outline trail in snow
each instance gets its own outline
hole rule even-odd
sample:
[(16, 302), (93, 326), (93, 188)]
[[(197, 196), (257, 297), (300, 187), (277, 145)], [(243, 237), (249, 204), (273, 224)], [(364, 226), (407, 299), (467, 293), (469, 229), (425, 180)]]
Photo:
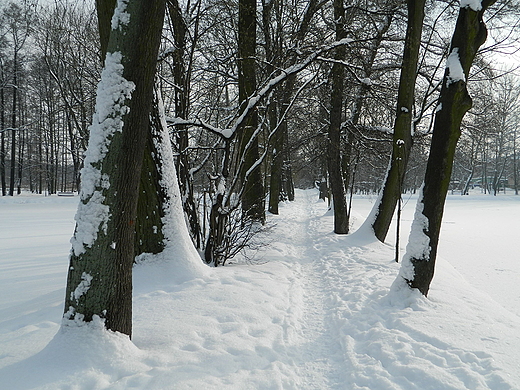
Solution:
[[(24, 258), (16, 257), (18, 242), (44, 243), (48, 234), (44, 221), (34, 222), (34, 207), (17, 209), (11, 225), (0, 231), (0, 237), (8, 237), (15, 230), (17, 241), (4, 238), (5, 252), (11, 257), (0, 259), (0, 264), (8, 273), (0, 273), (0, 286), (10, 278), (27, 279), (36, 289), (25, 289), (19, 302), (11, 303), (7, 295), (0, 295), (0, 387), (12, 390), (46, 389), (175, 390), (193, 389), (268, 390), (418, 390), (487, 390), (519, 389), (520, 376), (520, 318), (504, 309), (467, 282), (444, 259), (439, 259), (429, 299), (407, 294), (388, 293), (398, 271), (392, 248), (359, 231), (343, 237), (332, 233), (332, 216), (314, 191), (298, 190), (296, 201), (281, 204), (280, 215), (267, 218), (271, 227), (258, 237), (265, 244), (257, 261), (238, 261), (194, 277), (183, 276), (175, 259), (155, 259), (134, 268), (133, 341), (126, 337), (86, 326), (76, 331), (58, 332), (66, 273), (69, 244), (53, 247), (53, 262), (39, 262), (39, 248), (23, 247)], [(73, 221), (73, 208), (61, 215), (57, 206), (51, 213), (59, 221)], [(63, 275), (53, 273), (62, 267)], [(29, 267), (35, 261), (40, 267)]]
[(424, 329), (414, 326), (414, 318), (435, 309), (431, 302), (421, 297), (392, 296), (388, 290), (397, 273), (398, 266), (393, 260), (393, 249), (361, 233), (341, 237), (330, 232), (323, 206), (306, 192), (299, 197), (300, 202), (283, 209), (286, 226), (280, 230), (291, 232), (293, 238), (285, 241), (292, 244), (300, 254), (298, 274), (303, 283), (305, 313), (303, 317), (302, 337), (317, 340), (310, 344), (311, 358), (304, 366), (307, 388), (326, 389), (345, 388), (354, 389), (417, 388), (419, 382), (421, 389), (511, 389), (512, 387), (496, 368), (493, 357), (487, 352), (466, 350), (443, 341)]
[(344, 362), (337, 336), (331, 326), (330, 314), (331, 310), (329, 297), (323, 285), (323, 278), (318, 265), (320, 254), (311, 243), (316, 239), (316, 228), (320, 218), (323, 214), (323, 203), (319, 202), (318, 207), (311, 207), (316, 201), (314, 194), (303, 192), (300, 201), (282, 209), (282, 217), (277, 223), (278, 230), (289, 234), (280, 238), (280, 242), (289, 243), (293, 256), (284, 258), (286, 262), (291, 262), (295, 273), (294, 280), (301, 287), (303, 298), (298, 309), (302, 311), (300, 315), (301, 321), (299, 325), (299, 337), (303, 342), (295, 357), (297, 374), (301, 379), (301, 387), (307, 389), (342, 389)]

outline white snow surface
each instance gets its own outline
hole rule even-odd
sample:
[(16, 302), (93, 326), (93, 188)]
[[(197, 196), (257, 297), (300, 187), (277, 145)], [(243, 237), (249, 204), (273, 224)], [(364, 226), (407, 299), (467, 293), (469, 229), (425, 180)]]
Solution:
[[(447, 201), (436, 272), (427, 300), (418, 294), (389, 293), (401, 265), (394, 263), (393, 230), (389, 235), (389, 244), (380, 244), (364, 228), (346, 236), (332, 234), (332, 217), (315, 190), (296, 191), (296, 202), (282, 203), (279, 216), (268, 215), (268, 230), (262, 233), (266, 244), (253, 260), (239, 259), (229, 266), (186, 272), (172, 249), (170, 258), (162, 257), (136, 266), (134, 273), (133, 338), (104, 330), (101, 319), (80, 327), (60, 327), (63, 309), (70, 237), (78, 198), (26, 196), (0, 197), (0, 388), (12, 390), (31, 389), (351, 389), (494, 389), (520, 389), (520, 264), (517, 259), (520, 248), (516, 226), (520, 216), (520, 197), (509, 195), (492, 196), (475, 193), (468, 196), (450, 195)], [(376, 197), (354, 196), (353, 230), (357, 229), (371, 209)], [(404, 199), (402, 236), (409, 230), (417, 196)]]

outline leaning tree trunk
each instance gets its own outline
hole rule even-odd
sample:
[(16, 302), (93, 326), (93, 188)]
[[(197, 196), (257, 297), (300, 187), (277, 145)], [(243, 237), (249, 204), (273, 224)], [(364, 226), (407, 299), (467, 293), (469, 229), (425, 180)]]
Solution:
[[(332, 87), (331, 96), (330, 119), (328, 134), (328, 168), (330, 184), (333, 202), (334, 220), (334, 232), (338, 234), (347, 234), (349, 230), (349, 222), (346, 198), (346, 192), (342, 175), (341, 158), (341, 138), (340, 134), (342, 119), (343, 95), (344, 69), (342, 64), (335, 62), (331, 71)], [(334, 0), (334, 18), (336, 25), (336, 40), (339, 41), (347, 36), (344, 28), (344, 9), (343, 0)], [(344, 44), (335, 48), (335, 59), (339, 61), (344, 59), (346, 50)]]
[(434, 271), (445, 200), (450, 181), (455, 151), (460, 134), (460, 126), (464, 115), (472, 107), (472, 100), (467, 90), (466, 81), (474, 58), (479, 48), (486, 40), (487, 30), (482, 18), (485, 10), (495, 2), (495, 0), (484, 0), (478, 8), (475, 3), (460, 9), (456, 24), (438, 103), (438, 110), (435, 117), (432, 140), (421, 197), (418, 202), (407, 252), (404, 258), (399, 277), (405, 280), (410, 287), (418, 290), (426, 296), (429, 290)]
[(414, 94), (422, 29), (424, 14), (425, 0), (407, 0), (408, 20), (398, 93), (396, 119), (394, 124), (393, 145), (390, 168), (387, 174), (379, 202), (373, 207), (377, 207), (376, 215), (372, 225), (376, 237), (383, 242), (386, 238), (397, 203), (401, 196), (403, 182), (412, 144), (412, 120), (414, 100)]
[(83, 170), (81, 176), (81, 199), (76, 216), (76, 229), (73, 238), (65, 301), (64, 325), (102, 319), (107, 329), (120, 332), (131, 336), (132, 326), (132, 269), (134, 257), (134, 240), (139, 181), (148, 129), (157, 56), (161, 35), (165, 4), (163, 0), (118, 0), (118, 18), (113, 18), (115, 28), (111, 30), (104, 70), (98, 87), (96, 108)]

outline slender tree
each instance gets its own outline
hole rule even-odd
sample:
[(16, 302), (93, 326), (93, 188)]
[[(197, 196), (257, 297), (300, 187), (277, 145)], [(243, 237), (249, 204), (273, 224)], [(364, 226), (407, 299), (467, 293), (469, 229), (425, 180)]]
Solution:
[(379, 200), (374, 207), (378, 208), (372, 225), (375, 235), (380, 241), (384, 242), (398, 201), (401, 197), (402, 187), (412, 144), (412, 120), (414, 104), (414, 95), (419, 53), (424, 15), (425, 0), (407, 0), (408, 17), (407, 26), (398, 93), (396, 115), (394, 126), (391, 162)]
[[(188, 27), (186, 23), (184, 15), (179, 4), (178, 0), (168, 0), (167, 5), (168, 15), (171, 22), (173, 36), (175, 44), (175, 49), (172, 53), (173, 59), (173, 80), (176, 86), (174, 90), (175, 117), (186, 119), (188, 115), (191, 66), (195, 42), (192, 43), (192, 49), (186, 62), (186, 58)], [(187, 126), (178, 126), (176, 129), (176, 144), (178, 151), (178, 156), (176, 162), (176, 166), (183, 207), (190, 230), (192, 238), (197, 248), (201, 247), (201, 231), (195, 199), (188, 155), (189, 139)], [(199, 0), (196, 21), (198, 23), (201, 2)], [(195, 28), (194, 41), (196, 41), (199, 28)]]

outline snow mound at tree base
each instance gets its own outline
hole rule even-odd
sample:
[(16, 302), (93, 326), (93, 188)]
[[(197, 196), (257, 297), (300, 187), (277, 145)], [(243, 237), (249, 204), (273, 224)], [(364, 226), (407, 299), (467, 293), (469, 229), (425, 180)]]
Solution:
[(128, 336), (119, 333), (106, 330), (102, 321), (98, 320), (79, 326), (75, 325), (71, 326), (64, 325), (44, 349), (35, 355), (25, 360), (1, 370), (2, 387), (6, 389), (94, 389), (107, 388), (123, 377), (131, 376), (148, 371), (149, 367), (143, 362), (144, 355), (130, 340)]

